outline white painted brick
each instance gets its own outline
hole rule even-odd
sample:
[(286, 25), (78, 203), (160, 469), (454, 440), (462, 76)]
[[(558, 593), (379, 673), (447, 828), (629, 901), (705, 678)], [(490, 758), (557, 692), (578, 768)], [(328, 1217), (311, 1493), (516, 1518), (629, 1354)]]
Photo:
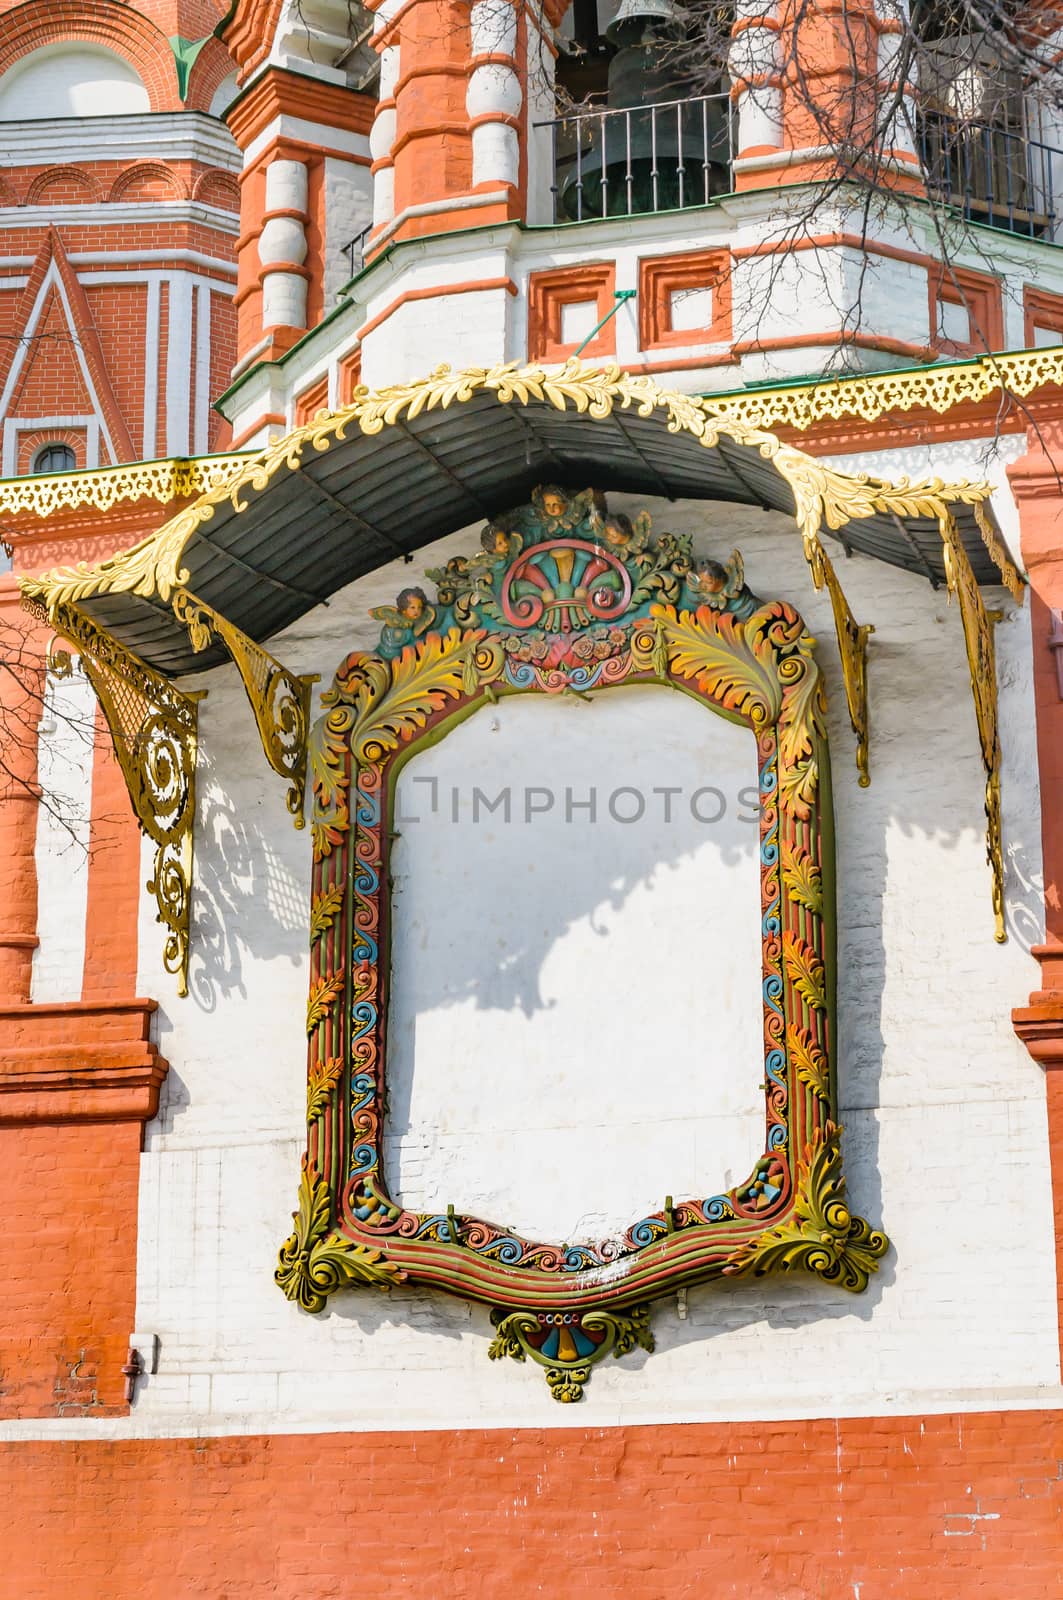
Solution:
[[(1011, 1032), (1010, 1011), (1038, 982), (1029, 946), (1039, 938), (1040, 859), (1028, 614), (992, 593), (1006, 613), (999, 632), (1009, 944), (994, 944), (982, 816), (982, 777), (959, 614), (923, 581), (860, 557), (836, 562), (857, 618), (877, 626), (871, 645), (872, 787), (859, 790), (827, 597), (811, 590), (797, 534), (786, 519), (743, 507), (643, 502), (612, 496), (616, 510), (649, 505), (659, 530), (693, 531), (697, 549), (723, 555), (739, 544), (753, 589), (795, 601), (817, 637), (829, 695), (837, 827), (841, 1105), (852, 1206), (888, 1231), (896, 1246), (866, 1296), (849, 1297), (804, 1276), (691, 1290), (686, 1322), (668, 1300), (654, 1311), (658, 1354), (603, 1365), (588, 1388), (581, 1421), (616, 1421), (876, 1410), (907, 1394), (919, 1404), (960, 1407), (1059, 1379), (1043, 1077)], [(159, 964), (160, 932), (145, 902), (140, 991), (161, 996), (160, 1046), (172, 1065), (165, 1108), (145, 1140), (136, 1323), (161, 1335), (160, 1369), (137, 1398), (137, 1417), (221, 1428), (229, 1416), (243, 1426), (442, 1427), (504, 1419), (513, 1426), (564, 1422), (537, 1373), (510, 1363), (487, 1363), (487, 1311), (409, 1290), (341, 1294), (322, 1318), (304, 1315), (282, 1298), (272, 1274), (295, 1200), (304, 1098), (308, 839), (292, 830), (281, 783), (264, 767), (242, 689), (231, 670), (215, 671), (201, 713), (203, 757), (191, 997), (180, 1003)], [(345, 590), (274, 643), (294, 669), (329, 677), (344, 653), (375, 640), (368, 606), (389, 602), (414, 574), (400, 562)], [(1002, 475), (977, 441), (940, 450), (860, 458), (863, 471)], [(621, 972), (616, 995), (658, 1005), (669, 953), (664, 940), (636, 974)], [(475, 546), (475, 528), (442, 541), (417, 560), (420, 569)], [(595, 1194), (595, 1148), (584, 1143), (588, 1194)], [(499, 894), (470, 873), (469, 894)], [(441, 1196), (475, 1210), (478, 1194)], [(702, 936), (686, 926), (673, 930), (677, 943)], [(631, 1113), (653, 1120), (644, 1100)]]

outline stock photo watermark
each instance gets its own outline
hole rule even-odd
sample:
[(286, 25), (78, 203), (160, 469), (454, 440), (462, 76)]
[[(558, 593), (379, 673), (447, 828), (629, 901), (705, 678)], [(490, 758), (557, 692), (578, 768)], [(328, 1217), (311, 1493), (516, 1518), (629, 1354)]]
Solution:
[(490, 823), (529, 825), (547, 819), (567, 825), (595, 826), (606, 821), (627, 826), (649, 822), (677, 825), (689, 819), (703, 826), (718, 825), (729, 817), (746, 824), (756, 824), (760, 817), (759, 794), (756, 786), (741, 787), (731, 796), (718, 786), (706, 785), (691, 790), (682, 785), (621, 785), (611, 788), (542, 785), (506, 785), (493, 792), (476, 785), (463, 786), (442, 782), (435, 776), (414, 776), (398, 799), (394, 821), (398, 827), (436, 819), (456, 825)]

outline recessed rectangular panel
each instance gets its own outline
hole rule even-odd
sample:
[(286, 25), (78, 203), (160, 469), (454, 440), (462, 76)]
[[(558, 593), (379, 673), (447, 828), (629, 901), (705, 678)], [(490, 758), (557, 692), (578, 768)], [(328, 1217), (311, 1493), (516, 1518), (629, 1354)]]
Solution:
[(516, 696), (486, 707), (408, 763), (398, 783), (392, 863), (391, 981), (385, 1162), (392, 1194), (415, 1210), (460, 1194), (464, 1206), (537, 1238), (580, 1239), (623, 1230), (635, 1215), (660, 1207), (667, 1193), (693, 1198), (705, 1183), (725, 1188), (751, 1170), (763, 1147), (760, 896), (756, 751), (748, 732), (670, 688), (642, 686), (592, 700)]

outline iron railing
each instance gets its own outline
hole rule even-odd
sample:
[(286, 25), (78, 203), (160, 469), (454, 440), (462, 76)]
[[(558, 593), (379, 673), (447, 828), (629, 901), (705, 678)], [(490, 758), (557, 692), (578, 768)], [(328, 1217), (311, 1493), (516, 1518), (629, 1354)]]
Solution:
[(371, 222), (361, 232), (348, 242), (341, 246), (341, 250), (347, 259), (349, 278), (353, 278), (361, 269), (364, 264), (364, 252), (365, 244), (372, 227)]
[(966, 219), (1012, 232), (1051, 240), (1056, 219), (1055, 188), (1063, 179), (1063, 152), (1024, 132), (987, 123), (953, 119), (944, 114), (927, 112), (919, 120), (919, 152), (930, 198), (960, 210)]
[(729, 96), (718, 94), (625, 109), (579, 111), (537, 126), (550, 130), (553, 152), (555, 215), (558, 220), (582, 221), (590, 218), (642, 214), (701, 205), (733, 189), (733, 116)]
[[(733, 190), (734, 116), (728, 95), (718, 94), (624, 109), (579, 111), (537, 125), (551, 136), (555, 219), (576, 221), (697, 207)], [(1063, 151), (1026, 131), (926, 112), (920, 116), (918, 130), (919, 155), (931, 200), (957, 209), (969, 220), (1032, 237), (1052, 239), (1057, 219), (1055, 192), (1063, 186)]]

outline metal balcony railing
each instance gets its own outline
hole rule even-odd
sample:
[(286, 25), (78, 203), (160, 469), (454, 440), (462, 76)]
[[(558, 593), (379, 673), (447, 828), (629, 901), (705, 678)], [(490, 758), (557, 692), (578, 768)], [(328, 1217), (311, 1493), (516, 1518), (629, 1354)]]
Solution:
[[(734, 114), (728, 95), (718, 94), (625, 109), (580, 111), (537, 125), (548, 130), (552, 143), (555, 219), (575, 221), (650, 213), (699, 206), (733, 190)], [(1057, 219), (1055, 193), (1063, 187), (1063, 150), (1015, 129), (927, 112), (919, 116), (919, 154), (931, 200), (957, 209), (969, 220), (1037, 238), (1052, 239)]]
[(340, 247), (347, 260), (348, 274), (349, 278), (353, 278), (363, 267), (365, 244), (372, 227), (371, 222), (361, 232), (348, 242)]
[(575, 221), (649, 213), (702, 205), (733, 189), (733, 114), (728, 94), (718, 94), (625, 109), (581, 111), (537, 125), (552, 132), (555, 210), (556, 219)]
[(1055, 190), (1063, 181), (1063, 151), (1027, 134), (993, 124), (951, 118), (944, 114), (926, 112), (919, 121), (919, 153), (931, 199), (960, 210), (966, 219), (1034, 238), (1052, 239), (1056, 220)]

